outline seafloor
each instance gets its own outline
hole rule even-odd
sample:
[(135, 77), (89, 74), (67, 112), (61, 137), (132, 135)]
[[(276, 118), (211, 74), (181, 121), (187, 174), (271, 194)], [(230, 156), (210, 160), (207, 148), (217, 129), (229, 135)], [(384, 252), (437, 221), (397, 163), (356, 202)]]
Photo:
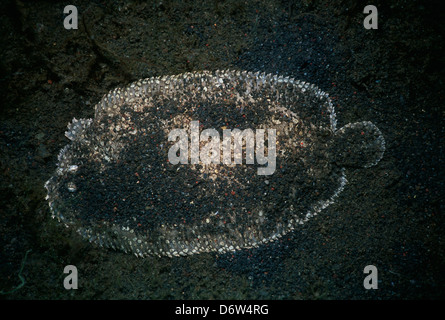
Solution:
[[(16, 0), (0, 2), (1, 63), (0, 68), (1, 112), (0, 119), (0, 291), (5, 299), (436, 299), (445, 297), (444, 204), (444, 66), (444, 13), (438, 9), (440, 1), (372, 1), (379, 11), (377, 31), (363, 28), (365, 1), (202, 1), (76, 1), (79, 17), (77, 31), (63, 28), (65, 2)], [(55, 171), (59, 150), (69, 142), (63, 135), (71, 118), (89, 118), (94, 116), (94, 106), (109, 89), (146, 77), (202, 70), (240, 69), (285, 75), (313, 83), (331, 95), (337, 111), (338, 127), (351, 122), (372, 121), (382, 132), (386, 141), (386, 151), (382, 160), (370, 169), (347, 169), (348, 185), (335, 202), (319, 215), (281, 241), (258, 248), (225, 255), (205, 254), (176, 258), (140, 258), (120, 252), (95, 247), (51, 219), (44, 184)], [(64, 290), (65, 265), (75, 265), (79, 273), (79, 290)], [(374, 264), (378, 270), (378, 290), (365, 290), (363, 268)]]

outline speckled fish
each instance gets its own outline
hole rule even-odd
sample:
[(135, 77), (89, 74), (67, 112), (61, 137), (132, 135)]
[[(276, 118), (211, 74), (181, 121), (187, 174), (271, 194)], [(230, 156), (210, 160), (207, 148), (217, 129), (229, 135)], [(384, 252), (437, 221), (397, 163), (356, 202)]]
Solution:
[[(333, 202), (346, 185), (345, 167), (369, 167), (377, 164), (384, 154), (385, 142), (380, 130), (369, 121), (351, 123), (337, 130), (335, 111), (328, 94), (309, 83), (275, 75), (242, 71), (204, 71), (170, 76), (148, 78), (111, 91), (96, 105), (94, 119), (73, 119), (65, 135), (71, 142), (60, 151), (56, 172), (46, 183), (47, 197), (52, 215), (68, 227), (72, 227), (85, 238), (98, 245), (132, 253), (138, 256), (183, 256), (206, 252), (222, 253), (255, 247), (278, 239), (305, 223)], [(169, 132), (179, 127), (190, 133), (192, 121), (199, 121), (199, 130), (212, 127), (222, 135), (224, 129), (276, 129), (276, 169), (272, 175), (259, 175), (256, 170), (265, 164), (223, 164), (173, 164), (168, 161), (168, 152), (175, 142), (168, 139)]]

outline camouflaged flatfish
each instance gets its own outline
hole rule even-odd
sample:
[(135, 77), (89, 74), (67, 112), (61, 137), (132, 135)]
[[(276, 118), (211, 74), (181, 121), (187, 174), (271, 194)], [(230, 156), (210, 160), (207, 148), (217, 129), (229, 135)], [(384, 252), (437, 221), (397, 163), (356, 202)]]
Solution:
[[(207, 252), (223, 253), (253, 247), (276, 240), (297, 228), (332, 203), (346, 185), (345, 166), (368, 167), (376, 164), (382, 157), (385, 149), (385, 141), (379, 129), (369, 121), (353, 123), (337, 129), (334, 108), (328, 95), (312, 84), (287, 77), (242, 71), (204, 71), (170, 76), (148, 78), (111, 91), (96, 105), (94, 119), (73, 119), (65, 135), (71, 142), (60, 151), (56, 172), (46, 183), (47, 196), (52, 216), (94, 243), (141, 256), (153, 255), (169, 257)], [(266, 166), (258, 163), (225, 164), (205, 163), (173, 164), (168, 161), (168, 152), (175, 142), (168, 139), (169, 132), (179, 127), (190, 132), (192, 121), (199, 121), (199, 131), (214, 127), (223, 137), (223, 129), (274, 129), (276, 133), (276, 167), (272, 175), (259, 175), (257, 169)], [(247, 144), (242, 148), (245, 155)]]

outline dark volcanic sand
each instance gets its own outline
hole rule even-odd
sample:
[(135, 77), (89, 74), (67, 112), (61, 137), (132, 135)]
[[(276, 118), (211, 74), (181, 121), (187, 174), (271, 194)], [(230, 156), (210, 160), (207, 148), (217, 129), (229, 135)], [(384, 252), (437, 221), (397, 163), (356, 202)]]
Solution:
[[(428, 5), (413, 1), (376, 1), (379, 11), (379, 30), (363, 29), (365, 1), (345, 1), (279, 3), (230, 1), (214, 4), (170, 2), (151, 4), (128, 1), (76, 2), (80, 17), (78, 30), (64, 30), (63, 25), (63, 4), (46, 1), (5, 1), (0, 5), (1, 65), (0, 87), (2, 99), (0, 118), (0, 290), (13, 292), (3, 296), (8, 299), (231, 299), (431, 299), (444, 297), (443, 182), (444, 94), (443, 15), (434, 4)], [(58, 151), (69, 142), (63, 135), (71, 118), (89, 118), (94, 116), (94, 104), (111, 89), (141, 78), (207, 69), (213, 70), (234, 68), (287, 75), (315, 84), (332, 96), (340, 127), (349, 122), (372, 121), (382, 132), (386, 141), (386, 153), (377, 166), (366, 169), (347, 169), (346, 174), (349, 182), (335, 203), (283, 240), (259, 248), (221, 256), (205, 254), (182, 258), (137, 258), (131, 255), (92, 246), (51, 219), (43, 185), (55, 170)], [(82, 289), (72, 292), (63, 289), (63, 267), (69, 263), (78, 267)], [(371, 263), (379, 269), (379, 290), (363, 289), (363, 268)], [(13, 291), (20, 283), (19, 271), (25, 280), (25, 285)], [(31, 248), (22, 268), (22, 259)]]

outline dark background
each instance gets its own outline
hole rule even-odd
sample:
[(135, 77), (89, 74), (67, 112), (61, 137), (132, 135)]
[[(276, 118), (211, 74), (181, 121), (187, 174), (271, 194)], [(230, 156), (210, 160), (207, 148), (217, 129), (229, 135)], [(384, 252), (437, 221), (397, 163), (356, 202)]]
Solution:
[[(282, 1), (49, 1), (16, 1), (0, 1), (0, 98), (0, 289), (5, 299), (431, 299), (444, 298), (444, 152), (444, 15), (437, 1)], [(369, 120), (378, 126), (386, 140), (386, 153), (378, 165), (368, 169), (347, 170), (348, 184), (335, 203), (283, 240), (260, 248), (221, 256), (205, 254), (182, 258), (139, 258), (119, 252), (94, 247), (51, 219), (43, 185), (55, 171), (58, 151), (69, 142), (63, 133), (72, 118), (90, 118), (94, 116), (94, 105), (110, 90), (141, 78), (203, 70), (243, 69), (291, 76), (317, 85), (332, 96), (340, 127), (350, 122)], [(374, 264), (379, 270), (379, 290), (363, 289), (364, 266)], [(63, 287), (65, 265), (75, 265), (79, 272), (79, 290), (66, 291)], [(363, 8), (368, 4), (376, 5), (379, 11), (378, 30), (365, 30)], [(76, 5), (79, 15), (78, 30), (65, 30), (63, 8), (68, 4)]]

